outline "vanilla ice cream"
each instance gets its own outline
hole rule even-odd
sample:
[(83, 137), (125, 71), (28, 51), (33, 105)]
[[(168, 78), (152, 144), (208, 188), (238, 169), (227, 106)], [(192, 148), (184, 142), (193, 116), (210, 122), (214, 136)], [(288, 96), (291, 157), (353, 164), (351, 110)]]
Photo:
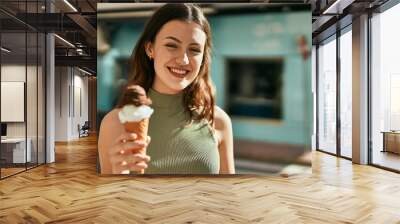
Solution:
[(119, 114), (119, 119), (122, 124), (126, 123), (127, 122), (138, 122), (142, 120), (150, 117), (154, 111), (152, 108), (146, 105), (137, 106), (130, 104), (126, 105), (120, 110)]

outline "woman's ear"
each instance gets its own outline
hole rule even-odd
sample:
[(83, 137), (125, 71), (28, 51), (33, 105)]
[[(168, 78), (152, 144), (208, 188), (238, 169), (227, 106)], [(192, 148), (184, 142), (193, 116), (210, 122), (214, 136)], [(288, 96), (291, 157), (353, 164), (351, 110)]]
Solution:
[(145, 50), (147, 55), (150, 59), (150, 60), (154, 57), (153, 53), (154, 55), (153, 47), (151, 42), (147, 42), (145, 45)]

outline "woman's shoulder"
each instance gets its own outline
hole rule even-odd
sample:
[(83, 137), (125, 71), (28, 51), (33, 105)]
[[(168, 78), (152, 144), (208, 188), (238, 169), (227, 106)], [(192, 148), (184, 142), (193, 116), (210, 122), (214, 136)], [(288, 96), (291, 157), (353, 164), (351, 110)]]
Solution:
[(224, 110), (217, 106), (215, 106), (214, 109), (214, 124), (216, 131), (225, 132), (230, 131), (232, 126), (230, 117), (229, 116)]
[(227, 155), (232, 153), (233, 147), (233, 133), (231, 120), (228, 114), (222, 109), (217, 106), (215, 106), (214, 113), (214, 128), (216, 136), (218, 143), (218, 149), (220, 153), (220, 157), (222, 155)]

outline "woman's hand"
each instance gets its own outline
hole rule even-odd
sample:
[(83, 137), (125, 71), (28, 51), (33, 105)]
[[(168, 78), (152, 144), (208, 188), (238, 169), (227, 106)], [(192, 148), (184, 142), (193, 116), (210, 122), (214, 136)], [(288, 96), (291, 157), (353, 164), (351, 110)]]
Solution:
[(116, 139), (114, 144), (109, 151), (109, 158), (111, 163), (112, 169), (112, 174), (129, 174), (129, 171), (133, 171), (140, 172), (148, 167), (147, 164), (150, 160), (150, 157), (139, 152), (139, 150), (146, 148), (150, 141), (150, 137), (147, 135), (147, 142), (136, 140), (137, 136), (135, 133), (129, 133), (125, 132)]

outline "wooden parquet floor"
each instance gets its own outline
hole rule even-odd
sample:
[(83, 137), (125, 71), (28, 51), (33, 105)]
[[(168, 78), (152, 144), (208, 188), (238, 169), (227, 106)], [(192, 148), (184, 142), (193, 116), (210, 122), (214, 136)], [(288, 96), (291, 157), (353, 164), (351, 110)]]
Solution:
[(313, 153), (313, 173), (288, 177), (272, 176), (261, 177), (245, 175), (230, 177), (128, 177), (123, 176), (103, 177), (97, 176), (95, 167), (96, 155), (96, 139), (91, 137), (67, 144), (56, 144), (56, 163), (42, 166), (0, 181), (0, 223), (156, 223), (308, 223), (366, 223), (377, 224), (400, 223), (400, 175), (368, 166), (352, 165), (351, 162), (318, 152)]
[(2, 177), (6, 177), (19, 172), (25, 171), (25, 167), (21, 168), (1, 168), (1, 175)]

